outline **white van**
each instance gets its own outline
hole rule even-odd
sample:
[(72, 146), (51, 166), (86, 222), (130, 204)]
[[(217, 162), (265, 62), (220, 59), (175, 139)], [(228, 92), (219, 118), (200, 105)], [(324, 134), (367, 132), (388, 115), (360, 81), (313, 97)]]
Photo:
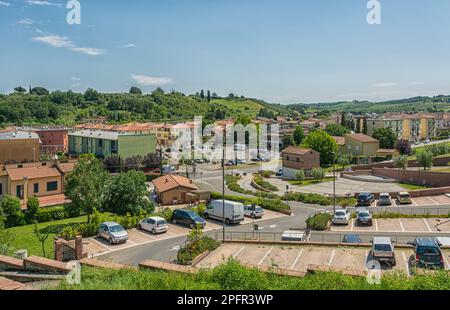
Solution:
[[(224, 204), (225, 206), (225, 222), (227, 225), (239, 223), (244, 220), (244, 206), (242, 203), (231, 201), (225, 200)], [(224, 216), (223, 215), (223, 200), (212, 200), (209, 204), (204, 214), (205, 218), (211, 218), (219, 220), (223, 220)]]

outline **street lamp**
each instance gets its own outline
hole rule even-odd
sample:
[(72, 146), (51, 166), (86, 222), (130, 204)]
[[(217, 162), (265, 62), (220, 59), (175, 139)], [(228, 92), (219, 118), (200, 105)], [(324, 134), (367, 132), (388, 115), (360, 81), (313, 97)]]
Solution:
[(203, 172), (200, 172), (201, 182), (201, 189), (203, 189)]
[(336, 153), (334, 152), (332, 152), (333, 156), (333, 215), (336, 211), (336, 168), (335, 170), (336, 162)]
[[(223, 243), (225, 243), (225, 145), (223, 145), (222, 167), (222, 200), (223, 206), (222, 204), (223, 218), (222, 222), (223, 234)], [(224, 140), (225, 142), (225, 128), (223, 132)]]

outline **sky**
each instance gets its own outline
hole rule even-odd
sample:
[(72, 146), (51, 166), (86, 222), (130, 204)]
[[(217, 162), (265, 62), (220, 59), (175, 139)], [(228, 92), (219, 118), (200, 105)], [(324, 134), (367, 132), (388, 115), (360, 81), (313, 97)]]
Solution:
[(0, 93), (10, 93), (15, 86), (42, 86), (52, 90), (70, 90), (82, 92), (91, 87), (103, 92), (126, 92), (132, 86), (138, 86), (148, 93), (158, 87), (169, 91), (173, 89), (189, 94), (208, 89), (221, 95), (232, 93), (261, 99), (275, 103), (303, 103), (355, 100), (379, 101), (423, 95), (450, 94), (450, 1), (434, 0), (381, 0), (381, 24), (371, 25), (367, 23), (368, 0), (91, 0), (81, 0), (81, 25), (71, 25), (66, 22), (67, 0), (0, 0)]

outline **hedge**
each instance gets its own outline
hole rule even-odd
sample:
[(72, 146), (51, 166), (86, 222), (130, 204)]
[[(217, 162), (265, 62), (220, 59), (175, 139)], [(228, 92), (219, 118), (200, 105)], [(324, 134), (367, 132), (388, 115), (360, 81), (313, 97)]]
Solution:
[(254, 182), (263, 189), (269, 191), (278, 191), (278, 188), (267, 181), (262, 177), (258, 175), (257, 174), (254, 178)]
[[(225, 195), (225, 199), (228, 200), (240, 202), (246, 204), (255, 204), (262, 207), (262, 208), (278, 212), (283, 211), (290, 211), (290, 206), (282, 202), (280, 198), (276, 199), (267, 199), (260, 197), (248, 197), (236, 195), (231, 195), (227, 194), (229, 195)], [(222, 194), (217, 192), (211, 192), (211, 199), (222, 199)]]
[(306, 220), (307, 228), (310, 229), (319, 231), (323, 231), (328, 229), (329, 224), (332, 219), (331, 215), (327, 213), (319, 213), (314, 216), (309, 218)]

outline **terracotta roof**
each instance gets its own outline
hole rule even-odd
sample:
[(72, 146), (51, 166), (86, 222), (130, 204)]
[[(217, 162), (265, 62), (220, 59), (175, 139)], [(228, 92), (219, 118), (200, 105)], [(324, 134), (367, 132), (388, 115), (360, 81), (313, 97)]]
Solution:
[(283, 153), (281, 154), (291, 154), (300, 155), (304, 155), (310, 152), (319, 153), (309, 148), (303, 148), (291, 146), (290, 146), (281, 152)]
[(12, 181), (17, 181), (25, 179), (23, 178), (33, 179), (53, 177), (57, 177), (61, 176), (60, 172), (54, 167), (48, 166), (40, 166), (36, 167), (12, 168), (14, 169), (8, 168), (6, 169), (8, 173), (9, 177)]
[(333, 137), (338, 145), (345, 145), (345, 138), (340, 136), (333, 136)]
[(63, 173), (68, 173), (74, 170), (75, 163), (61, 163), (57, 165), (58, 169)]
[(198, 187), (191, 182), (191, 180), (185, 177), (169, 174), (153, 180), (153, 184), (154, 184), (156, 190), (160, 193), (161, 193), (174, 189), (178, 187), (185, 187), (194, 190), (198, 190)]
[(396, 149), (379, 149), (378, 148), (377, 153), (382, 154), (394, 154), (398, 152)]
[(364, 134), (358, 133), (360, 134), (349, 134), (345, 136), (364, 143), (374, 142), (378, 142), (378, 140), (374, 139), (374, 138)]

